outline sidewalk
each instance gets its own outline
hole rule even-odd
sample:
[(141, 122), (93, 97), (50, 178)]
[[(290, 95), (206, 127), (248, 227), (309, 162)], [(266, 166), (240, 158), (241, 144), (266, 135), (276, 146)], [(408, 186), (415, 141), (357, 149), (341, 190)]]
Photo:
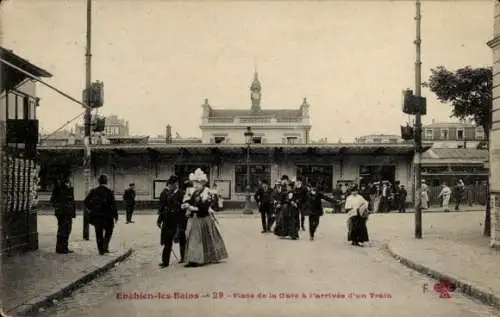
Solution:
[(65, 255), (55, 253), (55, 232), (42, 229), (39, 235), (39, 250), (4, 258), (1, 263), (0, 306), (4, 312), (10, 315), (24, 315), (37, 311), (41, 308), (50, 305), (57, 300), (69, 295), (70, 293), (114, 266), (128, 257), (133, 250), (111, 243), (111, 249), (117, 251), (103, 257), (97, 254), (94, 236), (91, 232), (91, 241), (82, 241), (81, 233), (74, 229), (69, 248), (76, 252)]
[[(401, 237), (388, 243), (387, 248), (389, 253), (403, 264), (419, 272), (439, 280), (449, 281), (457, 287), (455, 292), (460, 292), (500, 309), (500, 251), (488, 247), (489, 238), (480, 236), (477, 231), (473, 233), (465, 232), (451, 236), (446, 233), (439, 235), (427, 235), (421, 240)], [(431, 284), (429, 290), (434, 291)]]
[[(484, 211), (486, 208), (486, 206), (477, 204), (470, 206), (467, 205), (461, 206), (458, 212), (471, 211)], [(432, 205), (430, 208), (426, 209), (423, 210), (424, 213), (433, 212), (444, 212), (443, 208), (441, 207)], [(449, 212), (456, 212), (454, 209), (454, 205), (450, 205), (449, 208)], [(407, 212), (411, 212), (412, 214), (416, 210), (412, 207), (407, 209)], [(398, 211), (394, 211), (392, 212), (396, 212)]]

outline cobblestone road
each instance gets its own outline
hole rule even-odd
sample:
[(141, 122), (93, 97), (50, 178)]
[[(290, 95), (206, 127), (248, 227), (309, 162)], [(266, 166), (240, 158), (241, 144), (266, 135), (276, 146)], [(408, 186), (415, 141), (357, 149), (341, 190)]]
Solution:
[[(95, 317), (117, 315), (125, 317), (178, 315), (189, 316), (377, 316), (453, 316), (457, 317), (496, 316), (490, 308), (483, 306), (460, 294), (454, 294), (452, 299), (442, 299), (432, 291), (433, 281), (409, 270), (379, 250), (378, 246), (385, 240), (411, 235), (413, 231), (413, 215), (386, 214), (373, 216), (369, 222), (369, 230), (373, 242), (369, 248), (352, 248), (345, 241), (345, 215), (328, 215), (323, 217), (316, 242), (310, 242), (304, 233), (299, 241), (281, 240), (272, 235), (261, 235), (258, 217), (222, 216), (218, 218), (231, 257), (225, 263), (199, 268), (185, 268), (177, 264), (165, 270), (157, 268), (160, 251), (158, 229), (154, 228), (155, 216), (142, 215), (136, 217), (136, 223), (131, 225), (120, 224), (116, 237), (121, 245), (135, 247), (137, 253), (107, 274), (47, 311), (41, 313), (39, 317)], [(438, 233), (454, 235), (458, 238), (480, 232), (481, 213), (464, 213), (435, 214), (424, 217), (424, 235)], [(117, 299), (117, 294), (135, 293), (157, 298), (132, 300)], [(167, 299), (168, 295), (182, 297), (197, 294), (199, 299)], [(40, 219), (40, 226), (46, 229), (53, 225), (51, 219)], [(256, 298), (259, 293), (265, 294), (267, 298)]]

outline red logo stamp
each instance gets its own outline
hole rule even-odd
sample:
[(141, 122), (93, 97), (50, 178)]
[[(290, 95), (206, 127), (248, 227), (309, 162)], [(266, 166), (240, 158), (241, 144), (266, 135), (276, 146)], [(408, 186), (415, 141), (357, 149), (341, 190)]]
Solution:
[(438, 283), (434, 284), (433, 289), (435, 292), (439, 293), (441, 299), (442, 298), (451, 298), (451, 293), (455, 292), (456, 288), (456, 286), (452, 283), (449, 281), (443, 280)]

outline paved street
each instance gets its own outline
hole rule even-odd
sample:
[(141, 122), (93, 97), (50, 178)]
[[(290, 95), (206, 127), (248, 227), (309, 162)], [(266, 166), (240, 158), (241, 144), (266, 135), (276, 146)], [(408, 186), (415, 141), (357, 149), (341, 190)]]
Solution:
[[(116, 237), (124, 247), (132, 246), (137, 250), (135, 255), (107, 274), (88, 285), (70, 297), (39, 316), (75, 317), (120, 315), (125, 317), (178, 315), (187, 316), (307, 316), (453, 316), (460, 317), (493, 316), (491, 309), (455, 292), (452, 299), (441, 299), (432, 289), (433, 281), (409, 270), (379, 250), (381, 243), (387, 240), (411, 235), (413, 231), (413, 215), (397, 214), (372, 215), (368, 224), (372, 240), (371, 246), (364, 248), (352, 248), (345, 241), (345, 215), (328, 215), (323, 217), (316, 242), (309, 241), (305, 233), (299, 241), (281, 240), (272, 235), (260, 235), (260, 219), (255, 216), (228, 215), (219, 217), (222, 231), (231, 257), (224, 263), (198, 268), (185, 268), (177, 264), (165, 270), (157, 268), (160, 251), (158, 230), (155, 226), (155, 216), (137, 215), (135, 225), (119, 224)], [(424, 235), (439, 234), (462, 236), (475, 228), (480, 232), (481, 213), (464, 213), (432, 214), (424, 218)], [(199, 299), (179, 299), (119, 300), (116, 295), (120, 293), (141, 293), (164, 297), (175, 292), (197, 294)], [(54, 225), (52, 217), (41, 216), (39, 222), (40, 230), (52, 230)], [(267, 298), (247, 298), (259, 294), (266, 294)], [(75, 228), (81, 228), (79, 217)], [(325, 298), (334, 295), (346, 298)], [(429, 292), (423, 292), (425, 284)], [(272, 294), (278, 298), (268, 298)]]

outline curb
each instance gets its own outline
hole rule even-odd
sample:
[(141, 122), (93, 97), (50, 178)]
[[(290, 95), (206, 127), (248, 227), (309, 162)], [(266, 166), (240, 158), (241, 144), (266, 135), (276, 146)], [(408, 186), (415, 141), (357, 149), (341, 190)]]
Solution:
[(384, 244), (383, 249), (389, 253), (393, 258), (397, 260), (403, 265), (413, 270), (423, 274), (436, 280), (441, 280), (448, 281), (454, 285), (460, 292), (480, 301), (484, 304), (491, 306), (497, 309), (500, 309), (500, 297), (496, 296), (495, 294), (483, 291), (468, 283), (448, 275), (439, 272), (419, 264), (398, 254), (392, 250), (389, 244)]
[(16, 308), (8, 313), (14, 316), (32, 316), (38, 313), (40, 308), (50, 307), (54, 304), (53, 301), (62, 299), (71, 295), (72, 293), (108, 271), (114, 267), (116, 263), (120, 262), (128, 258), (133, 253), (133, 249), (130, 248), (123, 254), (107, 263), (103, 266), (91, 271), (80, 278), (70, 283), (66, 286), (48, 295), (43, 295), (27, 302)]

